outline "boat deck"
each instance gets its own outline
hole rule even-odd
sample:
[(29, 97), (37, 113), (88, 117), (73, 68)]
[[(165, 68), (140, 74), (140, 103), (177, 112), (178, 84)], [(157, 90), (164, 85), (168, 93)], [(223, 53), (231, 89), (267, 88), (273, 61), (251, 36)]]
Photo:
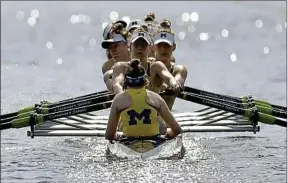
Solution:
[[(260, 127), (257, 125), (253, 127), (252, 122), (248, 121), (241, 116), (238, 116), (234, 114), (213, 108), (211, 108), (198, 112), (172, 113), (182, 128), (183, 133), (192, 132), (253, 132), (255, 133), (260, 131)], [(46, 122), (43, 124), (35, 127), (34, 136), (104, 136), (107, 124), (108, 116), (101, 116), (94, 113), (85, 113), (87, 114), (82, 114), (59, 119)], [(27, 133), (28, 136), (33, 136), (30, 130)]]

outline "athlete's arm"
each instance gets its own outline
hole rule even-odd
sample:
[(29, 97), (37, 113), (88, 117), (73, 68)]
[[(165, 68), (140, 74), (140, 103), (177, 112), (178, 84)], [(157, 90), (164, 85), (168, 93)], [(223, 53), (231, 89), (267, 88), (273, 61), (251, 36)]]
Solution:
[(102, 65), (102, 74), (104, 75), (109, 69), (107, 67), (107, 62), (108, 62), (110, 61), (105, 61)]
[(160, 114), (162, 118), (165, 122), (170, 128), (170, 131), (168, 128), (167, 133), (171, 138), (177, 137), (175, 136), (179, 135), (182, 131), (182, 130), (178, 123), (176, 121), (174, 117), (168, 107), (166, 103), (159, 94), (158, 96), (159, 100), (158, 101), (160, 106), (158, 110), (159, 110), (159, 114)]
[(121, 92), (122, 91), (123, 91), (122, 83), (124, 82), (124, 65), (123, 65), (124, 63), (119, 62), (115, 64), (113, 70), (112, 78), (113, 82), (113, 90), (115, 94), (116, 92), (116, 94)]
[(104, 74), (103, 78), (107, 88), (110, 92), (113, 92), (113, 82), (112, 78), (113, 70), (111, 70), (113, 69), (109, 70), (106, 72)]
[(118, 110), (118, 106), (117, 106), (119, 98), (119, 94), (118, 94), (116, 95), (115, 95), (114, 99), (113, 99), (110, 111), (108, 122), (106, 130), (105, 137), (108, 140), (116, 140), (117, 138), (117, 133), (116, 135), (118, 123), (120, 116), (120, 111)]
[(174, 67), (174, 73), (175, 73), (174, 77), (177, 82), (183, 87), (186, 79), (187, 77), (187, 69), (186, 67), (181, 65), (178, 65)]
[(179, 88), (179, 86), (177, 82), (170, 72), (169, 72), (167, 68), (162, 62), (158, 61), (154, 62), (151, 66), (151, 70), (152, 72), (150, 73), (156, 74), (167, 84), (172, 88), (178, 90)]

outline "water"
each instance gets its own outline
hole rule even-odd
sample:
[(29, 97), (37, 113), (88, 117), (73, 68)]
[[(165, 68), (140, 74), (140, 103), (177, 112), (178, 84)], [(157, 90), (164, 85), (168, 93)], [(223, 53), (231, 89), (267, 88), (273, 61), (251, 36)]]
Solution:
[[(175, 55), (177, 63), (186, 65), (189, 71), (186, 85), (197, 88), (224, 94), (239, 96), (251, 94), (256, 98), (280, 105), (286, 105), (286, 2), (153, 2), (50, 2), (1, 2), (1, 114), (11, 112), (44, 99), (54, 101), (99, 91), (105, 89), (101, 73), (101, 65), (105, 59), (105, 53), (100, 46), (102, 35), (102, 23), (108, 21), (110, 12), (117, 11), (120, 17), (142, 18), (149, 11), (156, 11), (156, 18), (161, 20), (167, 17), (172, 20), (178, 43)], [(247, 133), (192, 133), (184, 135), (184, 145), (187, 151), (183, 159), (179, 160), (127, 161), (108, 161), (105, 156), (106, 140), (98, 137), (92, 138), (44, 137), (32, 139), (26, 137), (27, 128), (1, 131), (1, 182), (160, 182), (268, 182), (281, 183), (286, 181), (286, 128), (261, 124), (261, 132), (257, 134)], [(173, 111), (190, 111), (204, 107), (178, 99)], [(198, 22), (181, 22), (183, 12), (198, 12)], [(71, 24), (79, 20), (74, 15), (87, 15), (83, 22)], [(39, 10), (33, 12), (34, 19), (29, 17), (33, 9)], [(107, 109), (100, 113), (108, 114)]]

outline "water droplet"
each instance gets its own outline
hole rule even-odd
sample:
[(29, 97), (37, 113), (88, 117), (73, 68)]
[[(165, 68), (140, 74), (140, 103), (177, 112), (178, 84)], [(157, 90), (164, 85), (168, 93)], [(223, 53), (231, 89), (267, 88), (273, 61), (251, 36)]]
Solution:
[(84, 22), (86, 17), (85, 16), (84, 14), (82, 14), (78, 15), (79, 18), (79, 22)]
[(278, 32), (282, 32), (282, 25), (281, 24), (277, 24), (276, 27), (276, 31)]
[(190, 20), (190, 16), (188, 12), (184, 12), (182, 15), (182, 21), (184, 22), (188, 22)]
[(96, 39), (93, 39), (93, 38), (89, 40), (89, 44), (91, 47), (96, 46), (96, 42), (97, 44)]
[(185, 32), (180, 32), (179, 31), (178, 36), (180, 40), (184, 40), (186, 36)]
[(192, 22), (197, 22), (199, 20), (199, 16), (197, 12), (193, 12), (190, 14), (190, 18)]
[(37, 9), (33, 9), (30, 14), (32, 16), (30, 17), (38, 18), (39, 16), (40, 15), (38, 10)]
[(263, 26), (263, 21), (259, 19), (255, 21), (255, 26), (258, 28), (262, 28)]
[(192, 33), (193, 32), (195, 31), (195, 26), (193, 25), (189, 25), (188, 27), (188, 31)]
[(80, 20), (78, 15), (72, 15), (70, 18), (71, 23), (74, 24), (78, 23)]
[(230, 60), (233, 62), (235, 62), (237, 59), (237, 57), (235, 53), (232, 53), (230, 56)]
[(209, 33), (200, 33), (199, 38), (200, 36), (200, 40), (205, 41), (207, 41), (209, 38)]
[(36, 18), (33, 17), (29, 17), (28, 19), (28, 23), (30, 26), (34, 26), (36, 23)]
[(56, 61), (58, 65), (59, 63), (59, 65), (63, 63), (63, 59), (61, 58), (57, 58), (57, 60)]
[(49, 41), (46, 43), (46, 47), (49, 49), (52, 49), (53, 47), (53, 43)]
[(84, 21), (84, 24), (90, 24), (91, 22), (91, 17), (87, 15), (85, 15), (84, 19), (83, 23)]
[(111, 11), (109, 16), (112, 21), (113, 21), (117, 20), (119, 16), (117, 12), (116, 11), (112, 11), (112, 13)]
[(223, 29), (221, 33), (221, 35), (225, 38), (227, 38), (229, 35), (229, 31), (225, 29)]
[(18, 11), (16, 14), (16, 18), (19, 20), (20, 20), (24, 19), (25, 15), (26, 14), (22, 11)]
[(264, 50), (264, 54), (268, 54), (269, 52), (269, 48), (268, 47), (264, 47), (263, 52)]

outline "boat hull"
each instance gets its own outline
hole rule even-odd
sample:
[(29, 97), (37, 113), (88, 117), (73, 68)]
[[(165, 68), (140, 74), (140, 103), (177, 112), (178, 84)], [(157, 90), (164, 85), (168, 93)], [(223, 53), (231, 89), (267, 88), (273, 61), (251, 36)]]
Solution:
[(109, 143), (107, 149), (106, 153), (107, 157), (112, 158), (131, 158), (152, 159), (167, 159), (176, 158), (178, 159), (183, 157), (185, 153), (185, 148), (184, 148), (181, 135), (180, 135), (175, 138), (170, 140), (163, 141), (157, 144), (155, 141), (147, 140), (136, 140), (131, 143), (128, 144), (119, 142)]

